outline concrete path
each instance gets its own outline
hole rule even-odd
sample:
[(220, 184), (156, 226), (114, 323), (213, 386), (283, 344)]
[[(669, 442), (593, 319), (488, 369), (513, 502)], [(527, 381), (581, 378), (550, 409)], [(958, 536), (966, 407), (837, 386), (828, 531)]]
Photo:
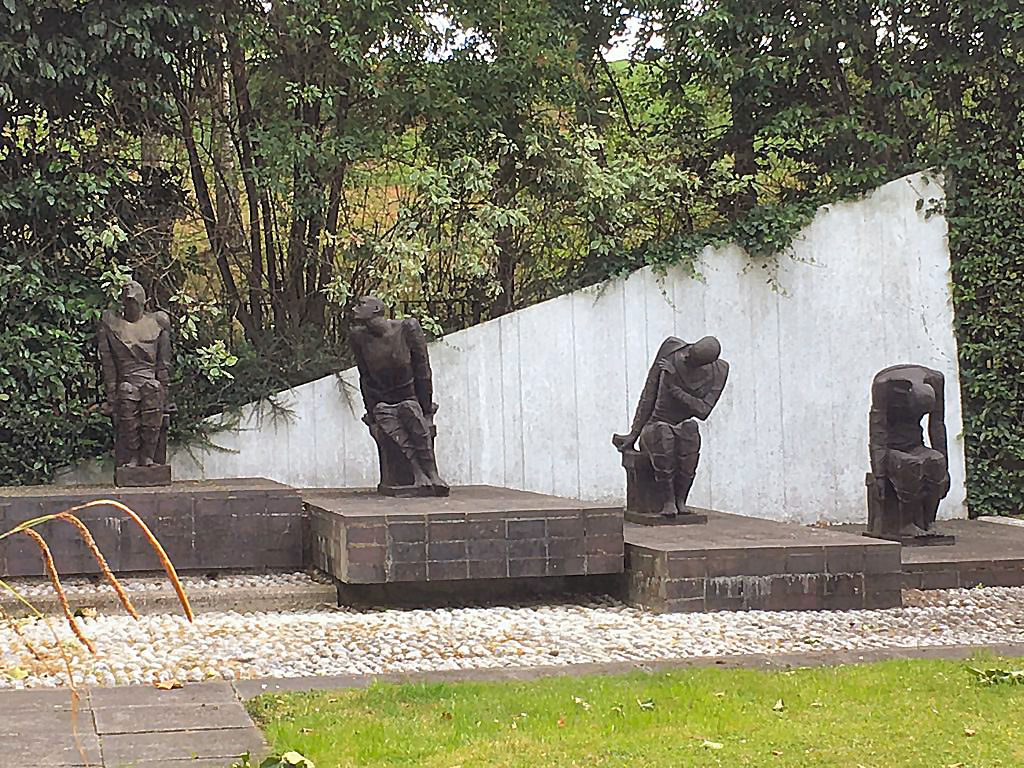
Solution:
[(6, 691), (0, 694), (0, 768), (69, 768), (88, 765), (97, 768), (227, 768), (243, 753), (263, 753), (262, 735), (249, 718), (232, 684), (221, 682), (192, 685), (166, 692), (150, 686), (82, 690), (74, 716), (67, 690)]

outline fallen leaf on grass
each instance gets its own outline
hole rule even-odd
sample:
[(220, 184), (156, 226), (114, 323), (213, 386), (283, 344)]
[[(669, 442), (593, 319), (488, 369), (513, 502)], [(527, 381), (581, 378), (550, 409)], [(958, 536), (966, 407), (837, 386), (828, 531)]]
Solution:
[(954, 764), (949, 764), (943, 767), (946, 768), (963, 768), (963, 763), (952, 763)]
[(558, 719), (557, 724), (556, 722), (557, 727), (565, 727), (566, 723), (566, 721), (564, 717), (562, 717)]
[(725, 696), (726, 695), (725, 691), (718, 691), (713, 693), (713, 695), (720, 698)]
[(308, 728), (303, 728), (299, 729), (302, 734), (308, 734), (313, 733), (313, 729)]
[(638, 699), (636, 700), (639, 707), (644, 710), (653, 710), (655, 706), (654, 700), (649, 698), (644, 700)]
[(784, 753), (780, 750), (771, 750), (771, 754), (774, 756), (780, 756)]
[(976, 730), (969, 728), (965, 728), (964, 731), (964, 735), (970, 737), (974, 736), (976, 734)]
[(590, 704), (584, 700), (578, 697), (573, 697), (573, 702), (585, 710), (590, 710)]
[(707, 740), (705, 739), (701, 746), (705, 748), (718, 750), (723, 748), (723, 744), (718, 742)]
[(183, 687), (182, 683), (176, 679), (173, 678), (168, 680), (155, 682), (154, 687), (161, 690), (166, 690), (179, 689)]
[(774, 711), (780, 712), (785, 710), (785, 705), (783, 699), (780, 698), (773, 706), (772, 709)]
[(825, 706), (820, 702), (815, 701), (810, 703), (810, 706), (813, 707), (819, 708)]
[(620, 716), (624, 716), (624, 711), (622, 705), (616, 705), (611, 707), (611, 711), (618, 714)]
[(452, 720), (453, 716), (451, 712), (449, 711), (445, 711), (440, 714), (441, 719), (446, 720)]

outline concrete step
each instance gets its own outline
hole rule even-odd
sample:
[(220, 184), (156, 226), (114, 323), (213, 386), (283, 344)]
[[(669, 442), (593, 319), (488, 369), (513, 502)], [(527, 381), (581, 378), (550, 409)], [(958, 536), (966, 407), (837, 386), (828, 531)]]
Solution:
[[(186, 594), (195, 613), (234, 611), (239, 612), (304, 610), (337, 605), (337, 590), (330, 578), (318, 572), (306, 573), (295, 572), (274, 574), (237, 574), (209, 576), (191, 575), (181, 577)], [(97, 577), (74, 577), (61, 581), (71, 609), (86, 614), (125, 615), (126, 611), (111, 586)], [(141, 614), (177, 613), (181, 611), (176, 593), (166, 576), (149, 575), (142, 577), (119, 578), (137, 612)], [(7, 584), (15, 589), (39, 611), (47, 615), (57, 615), (62, 613), (58, 598), (49, 581), (38, 578), (8, 579)], [(31, 610), (6, 590), (0, 590), (0, 609), (15, 617), (31, 615)]]

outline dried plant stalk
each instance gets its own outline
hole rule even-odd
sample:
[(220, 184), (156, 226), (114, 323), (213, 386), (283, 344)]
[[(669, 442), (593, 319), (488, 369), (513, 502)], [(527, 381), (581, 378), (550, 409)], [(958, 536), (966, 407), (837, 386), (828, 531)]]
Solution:
[(52, 672), (52, 668), (49, 668), (47, 660), (37, 651), (20, 630), (14, 618), (0, 606), (0, 616), (16, 636), (37, 661), (47, 666), (47, 671)]
[(30, 528), (21, 531), (34, 541), (40, 549), (47, 572), (53, 585), (67, 620), (72, 630), (78, 639), (91, 653), (95, 654), (95, 648), (81, 630), (72, 613), (66, 595), (60, 582), (50, 549), (43, 538), (34, 530)]
[(139, 618), (138, 614), (126, 592), (111, 570), (109, 566), (88, 529), (82, 521), (69, 512), (62, 512), (57, 517), (73, 525), (77, 530), (99, 566), (104, 576), (110, 584), (127, 612), (135, 619)]
[(125, 505), (116, 501), (103, 499), (88, 502), (71, 508), (66, 513), (72, 513), (85, 508), (104, 505), (112, 506), (124, 512), (140, 527), (149, 543), (157, 555), (174, 588), (187, 618), (190, 622), (194, 621), (194, 614), (177, 573), (166, 552), (148, 527), (135, 512)]

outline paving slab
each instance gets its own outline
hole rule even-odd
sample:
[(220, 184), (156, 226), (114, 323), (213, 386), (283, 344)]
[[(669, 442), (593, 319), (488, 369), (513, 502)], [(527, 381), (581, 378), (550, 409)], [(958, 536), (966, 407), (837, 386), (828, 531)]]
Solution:
[(79, 740), (77, 744), (69, 730), (40, 728), (37, 732), (17, 735), (17, 737), (0, 737), (4, 748), (0, 752), (0, 768), (33, 768), (37, 766), (63, 766), (86, 764), (101, 765), (101, 752), (98, 736), (90, 729), (83, 728), (79, 730)]
[(220, 703), (192, 703), (145, 705), (135, 705), (119, 707), (104, 707), (94, 710), (97, 734), (105, 735), (204, 729), (224, 729), (252, 727), (252, 722), (239, 701)]
[(8, 736), (30, 735), (41, 731), (50, 732), (71, 732), (73, 726), (88, 733), (94, 732), (94, 720), (92, 711), (88, 709), (79, 709), (74, 712), (66, 709), (52, 709), (27, 708), (23, 709), (14, 709), (0, 712), (0, 740), (6, 741)]
[(171, 757), (182, 759), (205, 759), (220, 758), (227, 763), (247, 753), (258, 753), (264, 748), (262, 736), (254, 726), (244, 729), (191, 730), (151, 733), (106, 735), (102, 737), (103, 760), (106, 768), (120, 768), (144, 763), (146, 757), (165, 760)]
[(232, 700), (235, 694), (230, 682), (212, 682), (188, 684), (180, 688), (165, 690), (158, 689), (153, 686), (138, 685), (107, 688), (92, 688), (89, 693), (91, 706), (95, 709), (110, 707), (119, 707), (166, 704), (206, 704), (221, 703)]
[[(0, 722), (7, 712), (28, 709), (70, 710), (72, 706), (72, 698), (69, 689), (35, 689), (31, 690), (20, 690), (4, 691), (0, 699)], [(88, 706), (88, 692), (79, 691), (79, 708)]]

